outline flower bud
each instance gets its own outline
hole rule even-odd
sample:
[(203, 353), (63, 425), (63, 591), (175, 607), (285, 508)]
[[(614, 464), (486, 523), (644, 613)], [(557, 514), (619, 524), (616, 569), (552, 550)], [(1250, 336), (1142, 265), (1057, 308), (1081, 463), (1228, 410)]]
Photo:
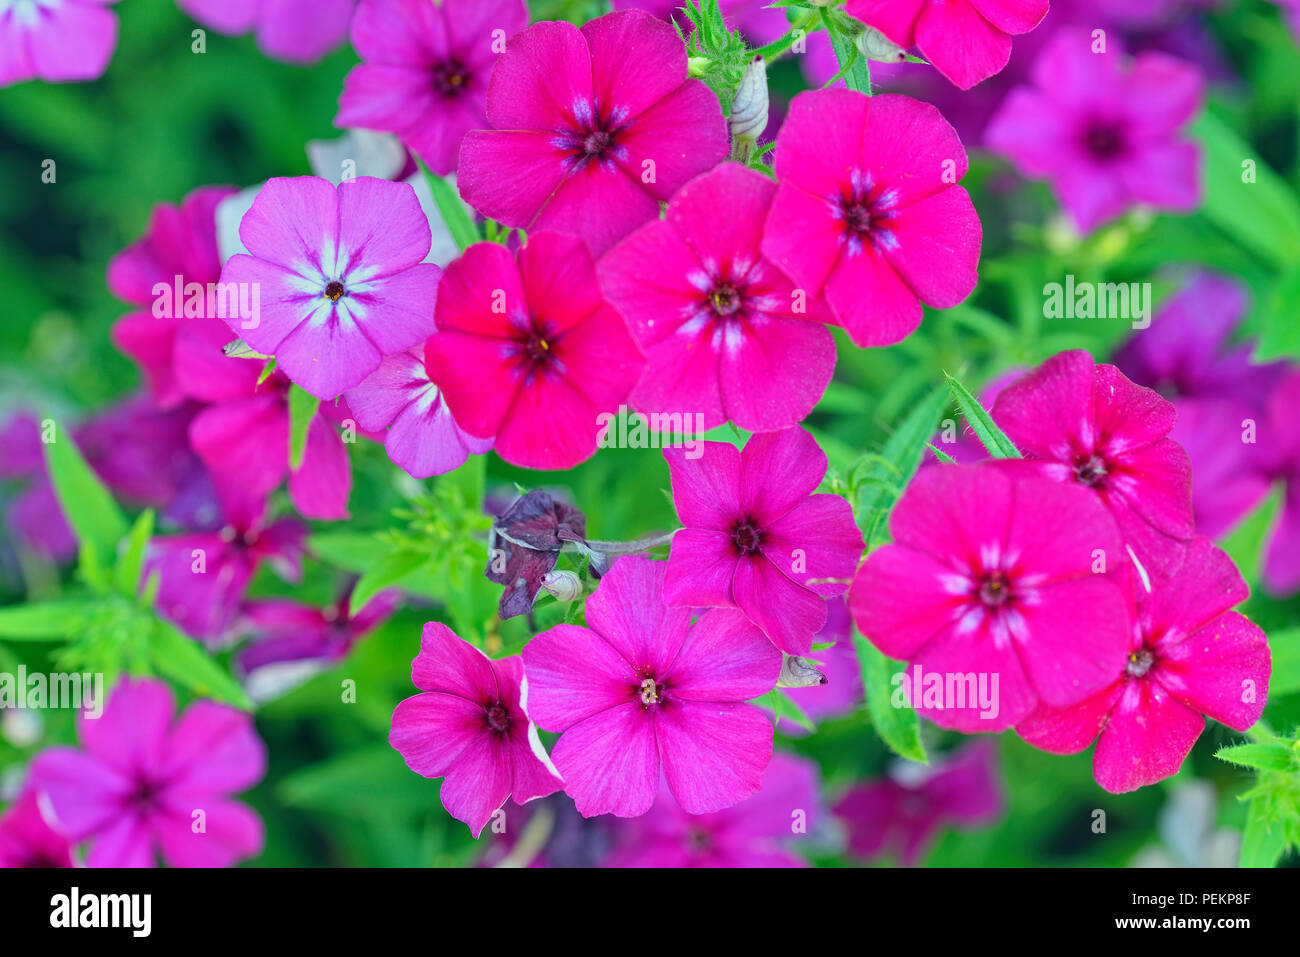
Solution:
[(541, 587), (561, 602), (571, 602), (582, 594), (582, 584), (578, 575), (572, 571), (562, 570), (554, 570), (543, 575), (540, 580)]
[(797, 688), (812, 687), (827, 684), (829, 680), (815, 667), (815, 663), (805, 658), (790, 655), (783, 653), (782, 658), (782, 666), (776, 686), (786, 688)]
[(860, 53), (869, 60), (888, 63), (901, 63), (906, 61), (907, 57), (906, 51), (892, 41), (877, 29), (867, 26), (863, 32), (857, 35), (855, 42)]
[(733, 101), (730, 119), (730, 128), (734, 139), (754, 144), (768, 125), (769, 99), (765, 59), (755, 56), (741, 79)]

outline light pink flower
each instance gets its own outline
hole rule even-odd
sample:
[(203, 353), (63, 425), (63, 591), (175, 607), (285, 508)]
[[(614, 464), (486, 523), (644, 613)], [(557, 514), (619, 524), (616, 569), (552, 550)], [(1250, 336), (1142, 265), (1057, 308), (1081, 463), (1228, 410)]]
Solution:
[(179, 7), (199, 22), (222, 33), (236, 35), (256, 31), (258, 46), (269, 56), (294, 63), (308, 64), (316, 61), (343, 43), (357, 0), (177, 0)]
[(394, 132), (440, 176), (456, 169), (462, 139), (469, 130), (487, 127), (486, 101), (489, 76), (506, 38), (528, 25), (528, 12), (523, 0), (372, 0), (362, 0), (351, 26), (351, 42), (363, 61), (347, 75), (335, 125)]
[(263, 843), (263, 825), (251, 808), (230, 798), (261, 780), (266, 768), (265, 748), (255, 732), (251, 716), (207, 699), (194, 702), (176, 719), (173, 695), (165, 683), (146, 678), (118, 682), (98, 719), (82, 714), (78, 724), (82, 748), (54, 747), (39, 754), (31, 764), (29, 785), (47, 794), (60, 822), (74, 842), (91, 841), (86, 863), (91, 867), (152, 867), (158, 855), (174, 867), (225, 867), (260, 853)]
[(1246, 731), (1259, 720), (1266, 703), (1271, 664), (1267, 639), (1259, 626), (1230, 609), (1246, 599), (1250, 591), (1231, 560), (1202, 537), (1185, 548), (1176, 576), (1140, 595), (1128, 656), (1108, 686), (1075, 706), (1062, 709), (1042, 706), (1016, 725), (1016, 731), (1031, 744), (1057, 754), (1078, 753), (1097, 740), (1093, 763), (1096, 782), (1112, 793), (1124, 793), (1175, 775), (1205, 726), (1203, 713), (1238, 731)]
[(465, 432), (456, 422), (439, 390), (429, 379), (422, 348), (417, 348), (384, 358), (379, 368), (358, 385), (346, 391), (344, 396), (359, 425), (371, 433), (387, 433), (383, 440), (390, 459), (414, 477), (425, 478), (450, 472), (462, 465), (471, 453), (483, 454), (493, 446), (493, 440), (476, 438)]
[(567, 22), (540, 22), (511, 38), (493, 73), (488, 89), (487, 114), (492, 130), (470, 132), (463, 142), (458, 179), (463, 198), (483, 214), (507, 225), (532, 231), (550, 229), (582, 236), (597, 256), (639, 224), (659, 216), (659, 206), (688, 180), (724, 159), (728, 150), (727, 128), (716, 96), (700, 81), (688, 78), (686, 49), (671, 25), (635, 9), (600, 17), (579, 28)]
[(645, 361), (622, 316), (604, 301), (590, 253), (579, 238), (551, 232), (532, 233), (516, 259), (500, 244), (478, 243), (449, 265), (438, 295), (435, 334), (426, 342), (425, 357), (430, 379), (438, 386), (456, 422), (469, 435), (484, 439), (495, 437), (495, 448), (506, 461), (531, 469), (567, 469), (595, 453), (601, 414), (615, 414), (641, 375)]
[(118, 0), (8, 0), (0, 6), (0, 87), (34, 78), (54, 82), (95, 80), (105, 71), (117, 42), (118, 22), (114, 13), (102, 8)]
[(0, 868), (70, 868), (76, 866), (72, 845), (58, 823), (52, 806), (46, 796), (28, 787), (0, 817)]
[(429, 778), (444, 778), (440, 797), (448, 813), (467, 824), (476, 839), (496, 810), (511, 796), (518, 805), (558, 791), (563, 784), (545, 751), (527, 712), (528, 685), (519, 656), (493, 660), (438, 622), (424, 626), (420, 652), (412, 663), (412, 681), (423, 692), (402, 701), (394, 710), (389, 740), (413, 771)]
[(813, 494), (825, 475), (828, 460), (814, 439), (800, 427), (752, 435), (742, 453), (729, 443), (705, 442), (698, 458), (689, 458), (681, 447), (666, 449), (675, 506), (684, 527), (674, 534), (665, 583), (665, 599), (672, 606), (739, 608), (781, 651), (805, 656), (827, 617), (826, 597), (843, 594), (861, 556), (862, 540), (847, 500), (835, 494)]
[[(1130, 635), (1127, 561), (1113, 518), (1089, 490), (990, 465), (939, 465), (920, 470), (900, 499), (889, 521), (894, 543), (876, 549), (859, 570), (850, 593), (850, 607), (859, 630), (887, 656), (910, 663), (904, 674), (912, 679), (921, 668), (921, 686), (907, 688), (907, 702), (940, 726), (970, 733), (1006, 730), (1032, 712), (1040, 700), (1059, 708), (1077, 703), (1107, 684), (1122, 666)], [(984, 709), (967, 694), (968, 674), (993, 692), (992, 708)], [(926, 673), (943, 678), (943, 699), (925, 703)]]
[(834, 337), (815, 319), (827, 317), (761, 254), (763, 224), (777, 187), (767, 176), (728, 162), (686, 184), (668, 203), (666, 219), (648, 222), (609, 251), (599, 262), (601, 283), (610, 299), (627, 318), (647, 355), (648, 367), (632, 397), (633, 406), (644, 413), (702, 413), (704, 428), (713, 428), (729, 420), (745, 430), (765, 431), (789, 427), (806, 418), (820, 398), (835, 368)]
[(955, 184), (967, 172), (967, 155), (954, 131), (933, 106), (898, 95), (867, 96), (850, 90), (830, 89), (796, 95), (777, 139), (775, 168), (780, 185), (768, 216), (762, 251), (812, 298), (822, 298), (858, 346), (888, 345), (904, 340), (921, 322), (923, 302), (940, 309), (961, 303), (975, 287), (983, 227), (965, 189)]
[(383, 357), (408, 350), (433, 331), (433, 306), (441, 269), (423, 261), (430, 248), (431, 230), (411, 185), (364, 176), (334, 186), (319, 177), (270, 178), (243, 219), (238, 233), (250, 254), (232, 255), (222, 270), (221, 283), (253, 284), (259, 289), (260, 316), (228, 318), (231, 331), (259, 352), (276, 355), (277, 367), (305, 390), (322, 399), (331, 399), (359, 384), (378, 367)]
[(522, 651), (530, 686), (530, 711), (542, 729), (562, 733), (552, 756), (579, 811), (586, 817), (607, 813), (629, 818), (645, 813), (653, 803), (663, 774), (673, 796), (687, 813), (702, 814), (725, 809), (756, 792), (772, 754), (773, 728), (761, 711), (745, 701), (771, 691), (779, 674), (782, 656), (742, 614), (723, 610), (709, 611), (692, 627), (690, 609), (666, 607), (663, 600), (664, 564), (641, 557), (625, 557), (616, 561), (586, 605), (587, 628), (561, 624), (535, 637)]

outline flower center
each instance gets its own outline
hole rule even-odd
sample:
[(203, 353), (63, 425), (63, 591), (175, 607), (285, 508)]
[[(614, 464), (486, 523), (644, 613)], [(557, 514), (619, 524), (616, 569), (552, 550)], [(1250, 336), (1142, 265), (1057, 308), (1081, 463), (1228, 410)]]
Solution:
[(752, 519), (746, 519), (734, 525), (731, 535), (731, 539), (736, 549), (742, 556), (757, 552), (761, 544), (762, 536), (760, 529), (756, 527)]
[(979, 585), (976, 594), (981, 603), (990, 608), (997, 608), (1007, 603), (1012, 597), (1010, 583), (1003, 571), (993, 571), (985, 576)]
[(1105, 460), (1095, 454), (1086, 458), (1080, 457), (1074, 463), (1075, 478), (1081, 483), (1091, 487), (1097, 487), (1103, 485), (1108, 473)]
[(534, 333), (524, 342), (524, 352), (528, 359), (535, 363), (547, 360), (551, 353), (551, 345), (548, 339), (540, 334)]
[(442, 97), (451, 98), (456, 96), (463, 92), (468, 82), (467, 72), (462, 64), (454, 60), (450, 60), (439, 64), (434, 68), (432, 81), (435, 89)]
[(660, 698), (659, 691), (654, 678), (644, 678), (640, 685), (640, 699), (644, 705), (648, 706), (659, 702)]
[(1083, 143), (1088, 153), (1098, 160), (1112, 160), (1124, 154), (1127, 148), (1124, 132), (1120, 125), (1109, 121), (1097, 120), (1087, 126), (1083, 135)]
[(324, 291), (324, 296), (332, 301), (337, 302), (346, 292), (345, 288), (341, 282), (335, 280), (328, 283)]
[(135, 791), (131, 796), (130, 802), (136, 810), (142, 812), (149, 811), (156, 807), (162, 790), (153, 780), (143, 779), (138, 781)]
[(742, 304), (742, 297), (740, 291), (733, 285), (729, 283), (721, 283), (713, 289), (710, 295), (710, 300), (713, 310), (717, 316), (722, 317), (728, 316), (739, 310)]
[(609, 131), (602, 129), (596, 129), (587, 135), (583, 143), (583, 150), (588, 158), (598, 158), (604, 154), (612, 142), (612, 135)]
[(508, 713), (504, 707), (497, 703), (486, 708), (486, 723), (489, 728), (496, 732), (504, 732), (509, 729), (511, 721)]
[(847, 189), (832, 202), (834, 216), (844, 223), (843, 240), (854, 254), (860, 251), (868, 241), (879, 248), (891, 248), (898, 242), (888, 222), (897, 216), (898, 195), (895, 190), (878, 188), (869, 173), (853, 170)]
[(1126, 674), (1132, 677), (1142, 677), (1147, 674), (1155, 662), (1155, 658), (1149, 650), (1143, 648), (1130, 654), (1126, 669)]

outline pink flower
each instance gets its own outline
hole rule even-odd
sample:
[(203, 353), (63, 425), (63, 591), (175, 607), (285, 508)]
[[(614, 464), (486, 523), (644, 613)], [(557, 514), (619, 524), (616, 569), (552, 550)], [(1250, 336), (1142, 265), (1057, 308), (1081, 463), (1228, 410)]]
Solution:
[(1059, 482), (1076, 483), (1093, 490), (1113, 514), (1122, 536), (1148, 572), (1158, 575), (1171, 540), (1185, 541), (1194, 535), (1191, 463), (1185, 450), (1167, 436), (1178, 418), (1174, 406), (1152, 390), (1134, 385), (1112, 365), (1098, 365), (1084, 350), (1060, 353), (999, 394), (991, 415), (1030, 462), (1028, 467)]
[(431, 778), (442, 777), (441, 800), (448, 813), (467, 824), (476, 839), (497, 809), (511, 796), (518, 805), (553, 793), (563, 786), (526, 711), (528, 687), (521, 658), (514, 656), (494, 661), (440, 623), (425, 624), (420, 651), (412, 665), (412, 682), (424, 692), (401, 701), (394, 711), (389, 741), (415, 773)]
[(33, 789), (27, 788), (0, 818), (0, 868), (70, 868), (76, 866), (72, 846), (60, 827), (47, 797)]
[(423, 350), (418, 347), (383, 359), (378, 369), (358, 385), (346, 391), (344, 396), (359, 425), (370, 433), (387, 433), (384, 442), (390, 459), (414, 477), (425, 478), (453, 471), (465, 462), (469, 455), (486, 453), (492, 446), (494, 440), (475, 438), (464, 431), (455, 421), (441, 393), (430, 379), (425, 364)]
[[(940, 726), (969, 733), (1004, 730), (1026, 717), (1041, 701), (1059, 707), (1075, 704), (1107, 684), (1122, 665), (1130, 631), (1126, 558), (1113, 518), (1086, 489), (986, 464), (936, 466), (920, 470), (900, 499), (889, 522), (894, 543), (875, 550), (859, 570), (850, 592), (850, 607), (859, 630), (887, 656), (911, 663), (903, 673), (910, 683), (899, 687), (908, 703)], [(981, 682), (991, 693), (991, 707), (982, 707), (975, 699)], [(943, 679), (938, 695), (925, 675)]]
[(1127, 70), (1115, 39), (1104, 52), (1095, 52), (1091, 34), (1071, 28), (1059, 31), (1039, 55), (1033, 67), (1033, 86), (1014, 89), (991, 121), (985, 137), (989, 147), (1009, 157), (1024, 176), (1050, 180), (1078, 229), (1086, 233), (1138, 203), (1187, 214), (1200, 204), (1200, 155), (1197, 146), (1179, 134), (1201, 107), (1203, 80), (1197, 68), (1160, 52), (1142, 53)]
[[(289, 498), (303, 517), (321, 520), (347, 519), (352, 469), (346, 446), (331, 421), (345, 417), (346, 405), (322, 404), (308, 426), (302, 460), (296, 468), (290, 464), (289, 381), (278, 370), (260, 384), (255, 381), (261, 370), (261, 363), (224, 357), (211, 341), (207, 350), (197, 350), (193, 358), (195, 372), (186, 387), (210, 403), (195, 416), (189, 427), (190, 445), (206, 466), (227, 516), (245, 519), (261, 514), (268, 495), (287, 479)], [(192, 324), (182, 328), (182, 337), (203, 327)], [(218, 331), (211, 325), (209, 335)]]
[(944, 0), (936, 3), (925, 0), (848, 0), (846, 12), (880, 31), (901, 47), (919, 49), (923, 57), (956, 86), (966, 90), (1001, 71), (1011, 58), (1012, 36), (1028, 33), (1038, 26), (1049, 11), (1049, 0)]
[(595, 453), (601, 413), (615, 413), (640, 377), (645, 361), (622, 316), (604, 301), (590, 254), (580, 239), (544, 231), (531, 235), (516, 261), (504, 247), (493, 243), (476, 243), (448, 267), (438, 295), (435, 334), (427, 341), (425, 356), (430, 378), (439, 388), (457, 423), (469, 435), (485, 439), (495, 436), (497, 453), (513, 464), (536, 469), (568, 469)]
[(351, 28), (352, 44), (363, 61), (347, 75), (335, 125), (393, 131), (440, 176), (456, 169), (462, 139), (469, 130), (487, 127), (486, 101), (489, 75), (506, 38), (528, 25), (528, 12), (523, 0), (445, 0), (439, 5), (426, 0), (362, 0)]
[[(808, 717), (817, 722), (849, 713), (864, 702), (860, 665), (851, 631), (852, 620), (843, 597), (826, 598), (827, 622), (815, 636), (813, 644), (830, 643), (830, 647), (820, 650), (810, 650), (808, 657), (826, 679), (826, 683), (807, 687), (782, 689)], [(778, 724), (779, 731), (790, 737), (799, 737), (808, 733), (802, 726), (783, 714)]]
[(260, 316), (227, 319), (231, 330), (259, 352), (275, 355), (278, 367), (305, 390), (322, 399), (330, 399), (359, 384), (380, 365), (381, 358), (410, 349), (433, 331), (432, 306), (442, 270), (422, 261), (430, 249), (431, 230), (411, 185), (362, 176), (335, 186), (317, 177), (270, 178), (243, 219), (238, 233), (251, 255), (233, 255), (222, 270), (221, 283), (245, 283), (260, 290)]
[(782, 651), (796, 655), (808, 655), (814, 635), (828, 618), (825, 597), (843, 594), (859, 560), (863, 544), (847, 500), (835, 494), (813, 494), (825, 475), (828, 460), (813, 438), (800, 427), (751, 436), (743, 453), (728, 443), (705, 442), (700, 456), (692, 460), (680, 447), (665, 450), (676, 508), (684, 527), (673, 536), (664, 590), (665, 600), (672, 606), (707, 607), (738, 607)]
[(1264, 562), (1263, 579), (1267, 590), (1274, 595), (1285, 596), (1300, 590), (1300, 433), (1295, 424), (1296, 409), (1300, 407), (1300, 370), (1293, 370), (1276, 389), (1269, 403), (1265, 428), (1272, 466), (1269, 473), (1285, 482), (1285, 496), (1280, 517), (1271, 533)]
[(940, 830), (948, 826), (969, 830), (994, 823), (1005, 811), (1005, 802), (996, 771), (996, 749), (992, 741), (983, 738), (928, 768), (914, 764), (900, 765), (895, 775), (856, 785), (834, 806), (834, 813), (846, 821), (849, 831), (848, 851), (857, 858), (872, 859), (886, 853), (895, 854), (905, 867), (919, 863)]
[(116, 15), (102, 8), (117, 0), (11, 0), (0, 5), (0, 87), (35, 78), (51, 82), (94, 80), (104, 73), (117, 42), (118, 24)]
[(798, 294), (788, 278), (762, 257), (763, 224), (777, 187), (768, 177), (728, 162), (686, 184), (668, 203), (667, 219), (648, 222), (607, 253), (599, 264), (602, 285), (611, 302), (627, 317), (648, 358), (648, 369), (632, 395), (632, 404), (643, 413), (696, 411), (704, 415), (703, 427), (712, 428), (730, 420), (745, 430), (764, 431), (789, 427), (806, 417), (819, 400), (835, 368), (835, 345), (830, 332), (810, 315), (806, 295)]
[[(151, 393), (160, 406), (167, 409), (182, 402), (186, 395), (186, 378), (176, 370), (174, 352), (178, 331), (186, 322), (182, 303), (174, 303), (176, 279), (180, 275), (182, 292), (194, 282), (204, 287), (220, 279), (221, 267), (216, 238), (215, 209), (220, 202), (236, 192), (232, 186), (201, 187), (188, 194), (179, 206), (163, 203), (154, 207), (145, 236), (116, 255), (109, 263), (107, 279), (110, 290), (119, 298), (145, 309), (120, 318), (111, 330), (115, 346), (140, 365)], [(159, 284), (168, 288), (167, 299), (160, 296)], [(206, 312), (206, 294), (202, 301)], [(191, 323), (200, 317), (188, 317)]]
[(301, 579), (302, 543), (307, 530), (294, 520), (282, 520), (266, 526), (259, 517), (240, 516), (231, 519), (217, 531), (205, 530), (155, 538), (150, 542), (146, 573), (159, 572), (158, 610), (191, 636), (215, 644), (227, 636), (235, 622), (247, 588), (263, 562), (269, 562), (286, 578), (295, 582)]
[(724, 159), (728, 151), (728, 132), (717, 98), (702, 82), (688, 78), (685, 47), (672, 26), (639, 10), (601, 16), (580, 28), (566, 22), (540, 22), (512, 37), (492, 76), (487, 95), (487, 117), (493, 129), (472, 131), (464, 139), (458, 176), (462, 197), (484, 215), (527, 231), (552, 229), (581, 236), (597, 256), (639, 224), (659, 216), (659, 208), (683, 183)]
[(322, 608), (282, 599), (267, 599), (245, 603), (240, 613), (244, 626), (252, 630), (255, 636), (238, 654), (239, 668), (247, 675), (261, 668), (282, 663), (315, 662), (326, 665), (342, 661), (354, 646), (389, 619), (401, 603), (401, 594), (393, 590), (381, 591), (354, 613), (351, 607), (351, 588), (334, 603)]
[(563, 624), (540, 634), (525, 646), (522, 655), (531, 686), (530, 712), (542, 728), (562, 734), (552, 756), (579, 811), (586, 817), (607, 813), (630, 818), (645, 813), (654, 802), (662, 773), (673, 796), (687, 813), (703, 814), (728, 808), (757, 791), (772, 753), (773, 728), (762, 712), (745, 701), (772, 690), (781, 668), (781, 655), (743, 615), (722, 610), (709, 611), (692, 627), (690, 610), (669, 608), (663, 603), (664, 564), (640, 556), (617, 559), (586, 606), (586, 628)]
[(1248, 597), (1249, 590), (1232, 561), (1202, 537), (1186, 547), (1177, 576), (1141, 595), (1127, 659), (1114, 671), (1111, 684), (1075, 706), (1061, 709), (1042, 706), (1015, 727), (1027, 742), (1056, 754), (1078, 753), (1097, 740), (1093, 763), (1096, 782), (1112, 793), (1124, 793), (1174, 775), (1204, 728), (1203, 713), (1240, 732), (1258, 722), (1265, 705), (1271, 666), (1266, 636), (1258, 626), (1230, 609)]
[(80, 716), (79, 727), (82, 749), (55, 746), (39, 754), (31, 765), (30, 786), (47, 793), (60, 821), (75, 842), (91, 841), (86, 863), (91, 867), (152, 867), (157, 853), (173, 867), (225, 867), (260, 853), (263, 843), (263, 825), (254, 811), (230, 798), (263, 778), (266, 752), (249, 715), (215, 702), (199, 699), (174, 721), (175, 703), (169, 687), (152, 679), (124, 679), (114, 688), (100, 717)]
[(620, 826), (620, 845), (602, 866), (673, 868), (807, 867), (807, 862), (790, 848), (817, 831), (825, 813), (818, 790), (818, 767), (813, 761), (778, 752), (774, 755), (763, 776), (763, 785), (757, 793), (732, 807), (711, 814), (693, 815), (683, 811), (663, 784), (655, 803), (648, 814)]
[(982, 227), (966, 190), (955, 183), (967, 172), (967, 155), (954, 131), (933, 106), (898, 95), (867, 96), (848, 90), (830, 89), (796, 95), (777, 139), (775, 168), (780, 185), (767, 220), (762, 251), (812, 298), (823, 299), (859, 347), (902, 342), (922, 321), (922, 301), (938, 309), (961, 303), (976, 286)]
[(222, 33), (236, 35), (256, 31), (258, 46), (269, 56), (294, 63), (308, 64), (316, 61), (343, 43), (357, 0), (177, 0), (179, 7), (199, 22)]

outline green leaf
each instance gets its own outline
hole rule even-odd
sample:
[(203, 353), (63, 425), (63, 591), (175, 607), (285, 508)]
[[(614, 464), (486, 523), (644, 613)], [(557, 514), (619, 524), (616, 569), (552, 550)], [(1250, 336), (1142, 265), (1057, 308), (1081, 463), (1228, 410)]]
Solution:
[(277, 786), (277, 795), (285, 804), (293, 807), (332, 812), (370, 820), (392, 815), (416, 815), (427, 813), (438, 806), (438, 784), (409, 770), (398, 752), (386, 745), (377, 745), (328, 759), (289, 774)]
[(289, 391), (288, 400), (290, 419), (290, 438), (289, 461), (291, 469), (297, 469), (302, 463), (310, 426), (320, 405), (320, 400), (296, 384), (292, 384)]
[(391, 586), (395, 585), (426, 563), (430, 557), (421, 552), (400, 549), (388, 553), (364, 572), (354, 588), (349, 602), (353, 615), (362, 608), (378, 593)]
[(73, 637), (93, 607), (93, 603), (72, 601), (57, 601), (45, 603), (20, 605), (0, 608), (0, 638), (25, 641), (58, 640)]
[(950, 388), (960, 410), (981, 442), (992, 457), (1001, 459), (1022, 458), (1021, 454), (1011, 441), (994, 422), (982, 405), (957, 379), (945, 373)]
[(421, 166), (426, 176), (436, 206), (453, 239), (462, 251), (480, 240), (479, 233), (469, 209), (459, 196), (455, 188), (445, 179), (434, 174), (421, 162)]
[(1219, 759), (1242, 766), (1261, 770), (1276, 771), (1289, 771), (1295, 769), (1295, 757), (1290, 748), (1283, 743), (1253, 743), (1220, 748), (1215, 754)]
[(1266, 812), (1267, 802), (1260, 798), (1250, 800), (1247, 809), (1247, 823), (1244, 831), (1239, 864), (1242, 868), (1273, 868), (1283, 854), (1286, 845), (1285, 828), (1281, 822), (1271, 821)]
[[(1277, 266), (1291, 265), (1300, 260), (1300, 204), (1286, 182), (1262, 162), (1259, 151), (1239, 137), (1228, 125), (1212, 112), (1207, 112), (1192, 126), (1192, 133), (1204, 146), (1205, 154), (1203, 215), (1239, 243)], [(1246, 163), (1253, 164), (1254, 183), (1248, 181)]]
[(115, 581), (118, 591), (127, 597), (135, 598), (140, 590), (141, 578), (148, 543), (153, 533), (155, 516), (153, 509), (147, 509), (138, 518), (132, 527), (127, 540), (125, 551), (118, 564), (115, 573)]
[(870, 95), (871, 89), (869, 61), (859, 52), (851, 37), (846, 36), (835, 24), (833, 15), (828, 9), (822, 8), (821, 13), (824, 25), (830, 38), (836, 59), (840, 66), (840, 74), (849, 89)]
[(912, 707), (895, 708), (892, 704), (893, 690), (892, 677), (903, 667), (891, 661), (854, 628), (854, 643), (859, 659), (867, 706), (877, 732), (889, 747), (901, 756), (910, 760), (928, 764), (928, 758), (921, 740), (919, 718)]
[(785, 690), (778, 688), (773, 691), (780, 702), (780, 715), (790, 719), (811, 733), (816, 733), (817, 725), (791, 696)]
[(1262, 332), (1253, 359), (1260, 363), (1279, 358), (1300, 358), (1300, 269), (1295, 269), (1284, 274), (1271, 291), (1264, 305)]
[(949, 401), (947, 390), (939, 389), (919, 403), (886, 442), (879, 455), (868, 457), (864, 471), (861, 462), (854, 470), (856, 494), (856, 515), (859, 527), (863, 530), (868, 548), (872, 545), (877, 530), (883, 526), (898, 497), (919, 468), (929, 439)]
[(60, 427), (62, 432), (44, 446), (48, 470), (63, 513), (81, 545), (91, 550), (103, 568), (111, 564), (118, 543), (128, 532), (126, 519), (109, 492), (85, 461), (68, 432)]
[(168, 623), (158, 621), (150, 647), (150, 654), (154, 665), (160, 674), (199, 694), (231, 704), (244, 710), (252, 710), (253, 704), (240, 686), (223, 666), (217, 661), (199, 644)]
[(326, 563), (341, 569), (362, 574), (392, 551), (391, 546), (373, 535), (360, 532), (323, 532), (309, 536), (306, 543), (309, 551)]
[(1300, 628), (1292, 628), (1267, 635), (1271, 654), (1272, 670), (1269, 680), (1269, 694), (1276, 696), (1300, 692)]

